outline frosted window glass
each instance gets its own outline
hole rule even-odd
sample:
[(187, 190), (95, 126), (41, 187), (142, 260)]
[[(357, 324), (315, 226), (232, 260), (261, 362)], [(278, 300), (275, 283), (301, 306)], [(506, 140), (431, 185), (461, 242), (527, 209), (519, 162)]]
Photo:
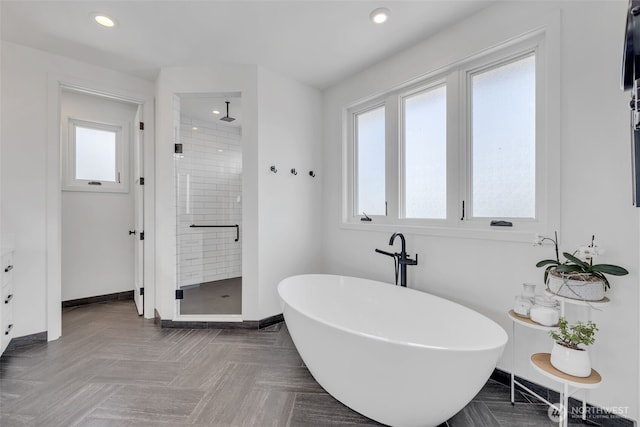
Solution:
[(446, 219), (446, 86), (442, 86), (408, 97), (404, 99), (405, 177), (405, 217), (410, 218), (425, 218)]
[(472, 76), (472, 216), (479, 217), (535, 218), (535, 213), (535, 57), (533, 55)]
[(86, 180), (116, 182), (116, 133), (111, 131), (75, 126), (75, 151), (76, 156), (75, 179)]
[(386, 215), (385, 198), (385, 108), (381, 107), (356, 115), (357, 149), (357, 210), (356, 215), (360, 215), (364, 212), (368, 215)]

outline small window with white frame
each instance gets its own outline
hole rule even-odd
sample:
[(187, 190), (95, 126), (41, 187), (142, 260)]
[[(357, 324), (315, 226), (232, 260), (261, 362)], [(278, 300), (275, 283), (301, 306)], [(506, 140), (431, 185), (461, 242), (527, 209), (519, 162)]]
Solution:
[(403, 115), (402, 132), (402, 146), (403, 156), (402, 160), (403, 195), (403, 211), (400, 217), (407, 218), (436, 219), (446, 219), (447, 213), (447, 116), (446, 112), (447, 102), (447, 89), (446, 84), (437, 84), (402, 97), (402, 111)]
[(386, 215), (385, 183), (385, 164), (386, 160), (385, 151), (385, 106), (377, 106), (354, 114), (354, 133), (356, 157), (355, 191), (356, 213), (366, 218), (368, 215), (381, 216)]
[(511, 219), (536, 219), (536, 60), (535, 52), (530, 52), (522, 56), (468, 72), (468, 92), (470, 117), (468, 121), (470, 132), (471, 172), (468, 177), (470, 194), (469, 213), (470, 218)]
[(122, 123), (118, 125), (93, 122), (69, 118), (67, 130), (66, 152), (63, 158), (64, 190), (79, 191), (128, 192), (127, 153), (128, 152), (127, 125)]

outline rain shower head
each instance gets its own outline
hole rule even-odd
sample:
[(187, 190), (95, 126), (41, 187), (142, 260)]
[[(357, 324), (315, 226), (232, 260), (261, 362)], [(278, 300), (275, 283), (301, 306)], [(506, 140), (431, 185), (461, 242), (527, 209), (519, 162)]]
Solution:
[(226, 103), (227, 112), (226, 116), (221, 118), (220, 120), (227, 122), (231, 122), (235, 120), (235, 118), (230, 117), (229, 114), (229, 106), (230, 102), (229, 101), (225, 101)]

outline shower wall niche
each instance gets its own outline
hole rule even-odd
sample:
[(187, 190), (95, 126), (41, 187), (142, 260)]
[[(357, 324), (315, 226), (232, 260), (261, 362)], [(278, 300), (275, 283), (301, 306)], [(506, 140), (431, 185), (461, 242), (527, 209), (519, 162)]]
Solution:
[(208, 102), (205, 97), (175, 96), (174, 124), (176, 145), (175, 163), (176, 209), (177, 289), (184, 291), (179, 306), (179, 314), (241, 314), (242, 238), (242, 164), (241, 127), (218, 120), (226, 113), (220, 108), (220, 115), (213, 115), (211, 106), (229, 99), (217, 97)]

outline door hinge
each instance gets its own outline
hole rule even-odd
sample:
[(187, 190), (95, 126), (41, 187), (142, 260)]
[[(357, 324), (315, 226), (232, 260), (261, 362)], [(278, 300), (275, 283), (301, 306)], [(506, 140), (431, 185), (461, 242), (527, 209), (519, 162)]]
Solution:
[(182, 300), (184, 296), (183, 294), (183, 290), (176, 290), (175, 293), (175, 299)]
[(139, 122), (139, 128), (140, 130), (144, 130), (144, 124), (143, 122)]
[(140, 295), (143, 296), (144, 294), (144, 287), (141, 287), (140, 290)]
[(144, 240), (144, 231), (143, 231), (139, 233), (140, 237), (140, 240)]
[(183, 147), (181, 143), (176, 143), (178, 144), (174, 144), (174, 153), (178, 154), (183, 153)]
[(140, 177), (139, 179), (139, 183), (140, 185), (144, 185), (145, 181), (144, 177)]

